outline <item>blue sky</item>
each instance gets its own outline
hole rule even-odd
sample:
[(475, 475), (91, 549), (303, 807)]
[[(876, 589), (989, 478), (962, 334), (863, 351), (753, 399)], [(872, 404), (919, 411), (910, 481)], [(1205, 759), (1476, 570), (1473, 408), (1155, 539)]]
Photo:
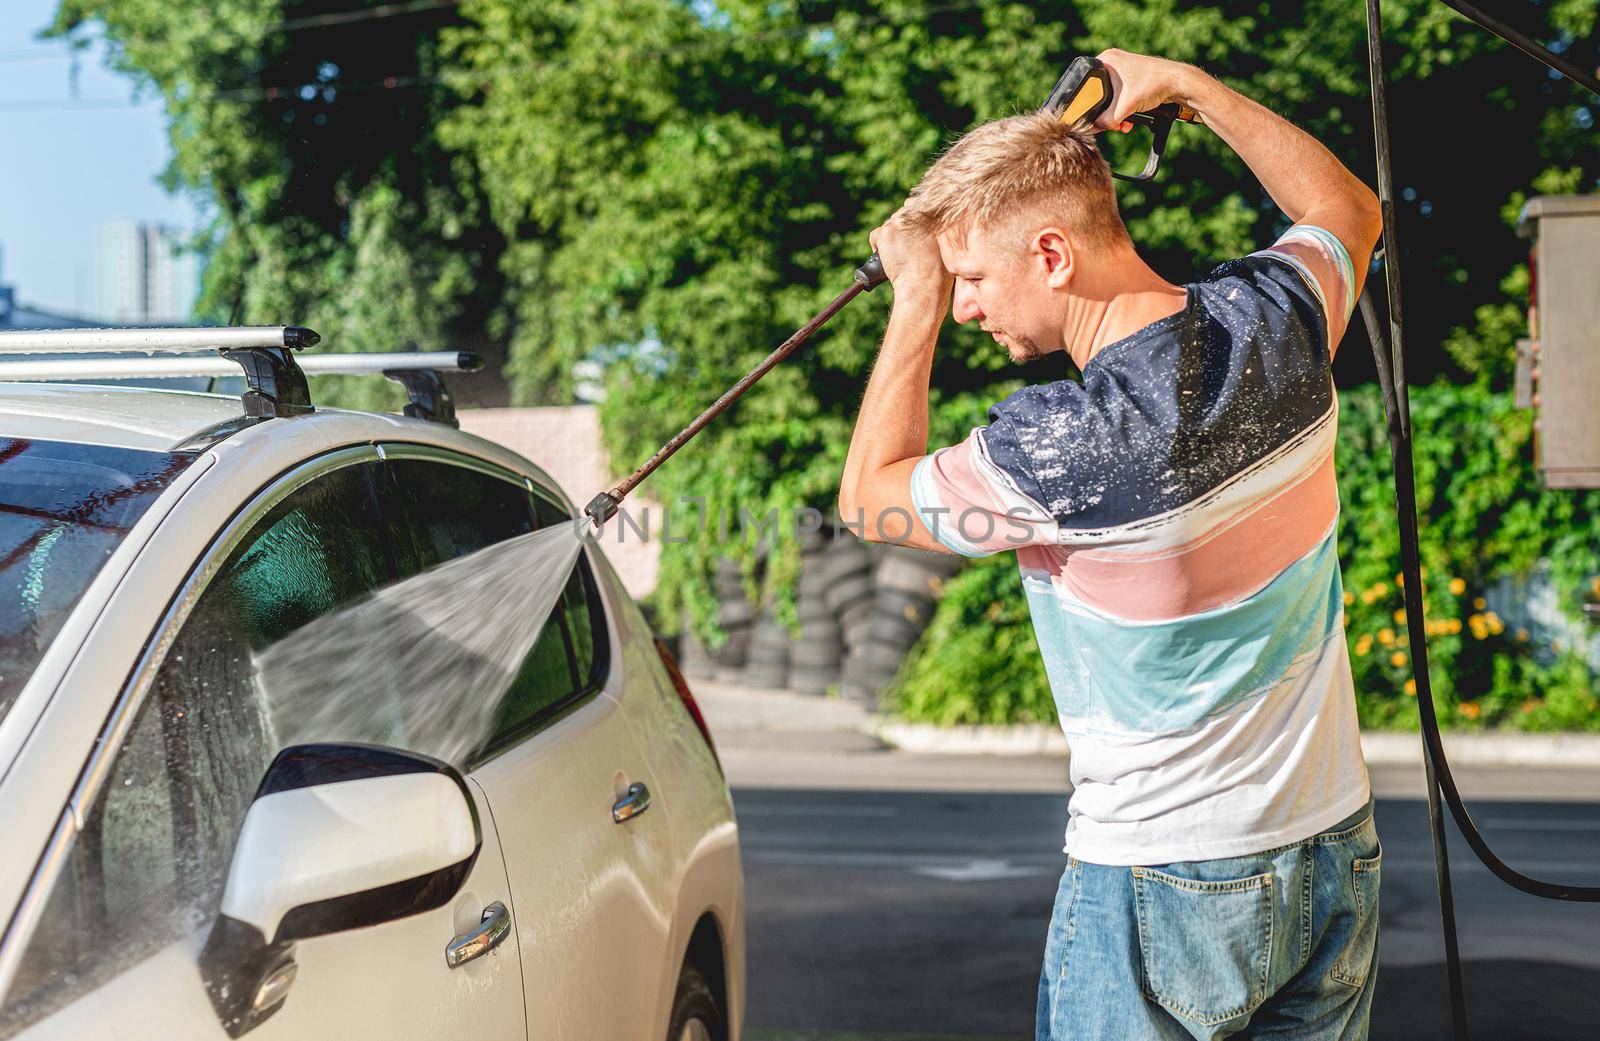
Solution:
[(51, 310), (84, 313), (93, 312), (96, 234), (101, 222), (117, 219), (155, 221), (192, 229), (203, 219), (190, 199), (167, 194), (156, 180), (169, 158), (164, 112), (160, 101), (148, 97), (132, 105), (132, 81), (106, 69), (98, 50), (81, 57), (75, 84), (68, 49), (62, 42), (40, 43), (34, 35), (52, 20), (57, 0), (3, 0), (4, 14), (0, 19), (0, 252), (0, 281), (15, 286), (21, 301)]

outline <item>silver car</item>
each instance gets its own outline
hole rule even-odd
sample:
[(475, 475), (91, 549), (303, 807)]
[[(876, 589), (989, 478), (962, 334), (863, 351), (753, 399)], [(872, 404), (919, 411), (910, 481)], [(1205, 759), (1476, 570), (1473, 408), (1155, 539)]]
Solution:
[(328, 1037), (738, 1041), (744, 1000), (744, 917), (738, 831), (713, 744), (685, 683), (596, 545), (586, 545), (550, 619), (468, 761), (453, 766), (394, 746), (305, 742), (283, 749), (267, 723), (253, 669), (282, 636), (320, 623), (338, 626), (340, 607), (451, 559), (573, 517), (572, 504), (536, 465), (442, 421), (322, 409), (271, 411), (234, 396), (106, 386), (0, 382), (0, 959), (0, 1039)]

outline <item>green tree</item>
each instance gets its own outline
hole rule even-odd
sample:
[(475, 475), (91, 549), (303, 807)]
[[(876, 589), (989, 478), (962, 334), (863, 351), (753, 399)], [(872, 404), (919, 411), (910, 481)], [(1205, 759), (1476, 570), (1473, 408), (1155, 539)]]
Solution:
[[(1070, 55), (1116, 45), (1196, 61), (1303, 123), (1361, 171), (1371, 169), (1362, 8), (1342, 0), (1289, 5), (1082, 0), (1076, 4), (969, 0), (949, 3), (606, 0), (547, 7), (506, 0), (466, 0), (463, 25), (446, 33), (464, 101), (441, 130), (446, 143), (473, 158), (499, 228), (511, 243), (506, 271), (519, 314), (511, 362), (520, 394), (534, 396), (581, 356), (606, 364), (605, 428), (615, 460), (641, 460), (846, 283), (870, 228), (890, 213), (943, 143), (974, 123), (1035, 105)], [(1576, 91), (1556, 92), (1540, 68), (1430, 0), (1386, 4), (1403, 224), (1414, 375), (1456, 370), (1435, 343), (1501, 297), (1500, 283), (1522, 252), (1499, 210), (1560, 158), (1585, 184), (1599, 166)], [(775, 371), (647, 487), (668, 504), (700, 499), (713, 514), (831, 503), (862, 381), (873, 355), (885, 305), (871, 297), (844, 311), (821, 337)], [(1163, 176), (1151, 186), (1122, 186), (1121, 199), (1132, 233), (1167, 275), (1180, 280), (1269, 241), (1284, 220), (1227, 147), (1199, 128), (1178, 129)], [(1020, 369), (971, 330), (946, 329), (934, 370), (932, 444), (955, 441), (1020, 380), (1071, 378), (1059, 360)], [(685, 598), (708, 619), (705, 575), (712, 556), (751, 550), (704, 536), (665, 551), (661, 604), (672, 618)], [(1570, 44), (1593, 26), (1593, 8), (1572, 2), (1513, 11)], [(1364, 343), (1341, 352), (1347, 379), (1371, 373)], [(1142, 140), (1110, 142), (1118, 166), (1135, 165)], [(1458, 343), (1468, 372), (1495, 368), (1470, 359), (1497, 349)], [(677, 530), (692, 526), (701, 506), (678, 505)], [(792, 546), (774, 571), (780, 585), (793, 568)], [(1472, 113), (1471, 131), (1438, 114)]]
[[(106, 36), (118, 66), (166, 99), (172, 127), (171, 185), (200, 194), (217, 211), (205, 305), (213, 318), (313, 323), (340, 349), (390, 349), (408, 340), (478, 348), (500, 361), (514, 401), (566, 401), (579, 360), (606, 366), (605, 435), (619, 465), (642, 459), (839, 290), (866, 251), (866, 232), (893, 210), (944, 142), (976, 122), (1035, 106), (1070, 56), (1114, 45), (1197, 62), (1302, 123), (1362, 173), (1371, 169), (1362, 5), (1343, 0), (1264, 5), (1255, 0), (851, 0), (461, 0), (457, 5), (346, 0), (63, 0), (57, 32)], [(1476, 375), (1504, 382), (1506, 347), (1516, 335), (1519, 243), (1500, 211), (1523, 192), (1590, 188), (1599, 169), (1590, 99), (1432, 0), (1391, 0), (1385, 8), (1413, 377)], [(678, 533), (693, 528), (701, 498), (712, 515), (832, 503), (855, 408), (883, 321), (885, 289), (846, 310), (647, 484), (646, 491), (672, 506)], [(1272, 239), (1283, 217), (1222, 143), (1201, 128), (1180, 127), (1158, 181), (1120, 190), (1130, 230), (1167, 277), (1183, 280)], [(934, 374), (932, 444), (955, 441), (1020, 381), (1072, 378), (1062, 359), (1016, 368), (989, 339), (954, 327), (944, 332)], [(1500, 11), (1585, 65), (1600, 65), (1593, 0), (1523, 0)], [(750, 558), (749, 545), (724, 546), (713, 531), (665, 548), (660, 606), (671, 619), (687, 601), (708, 622), (708, 562), (723, 552)], [(1339, 354), (1342, 383), (1362, 382), (1372, 370), (1358, 332)], [(1142, 140), (1112, 136), (1107, 145), (1120, 168), (1137, 164)], [(357, 405), (392, 392), (369, 381), (341, 395)], [(772, 574), (780, 586), (793, 568), (794, 547), (784, 544)]]
[[(412, 340), (425, 348), (479, 349), (497, 364), (505, 357), (506, 326), (499, 263), (505, 241), (487, 215), (469, 164), (439, 145), (431, 127), (459, 100), (439, 82), (438, 34), (460, 17), (443, 4), (373, 5), (255, 0), (62, 0), (53, 32), (83, 45), (97, 35), (107, 40), (113, 65), (165, 99), (173, 153), (164, 178), (169, 188), (192, 193), (215, 220), (200, 244), (210, 256), (199, 312), (207, 320), (228, 323), (299, 323), (319, 329), (328, 350), (396, 351)], [(405, 397), (387, 381), (322, 379), (314, 389), (318, 399), (360, 407), (396, 407)], [(456, 389), (465, 401), (498, 401), (495, 384), (468, 378)]]

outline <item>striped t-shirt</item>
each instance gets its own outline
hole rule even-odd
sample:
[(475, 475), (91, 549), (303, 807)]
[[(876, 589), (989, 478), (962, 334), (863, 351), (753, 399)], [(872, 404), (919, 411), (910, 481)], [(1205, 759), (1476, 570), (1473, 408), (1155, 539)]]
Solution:
[(1338, 500), (1333, 467), (1337, 406), (1329, 365), (1353, 306), (1351, 259), (1332, 233), (1304, 225), (1292, 228), (1270, 248), (1221, 266), (1187, 289), (1186, 307), (1099, 351), (1083, 369), (1083, 380), (1028, 386), (989, 410), (989, 425), (918, 462), (911, 493), (924, 523), (947, 548), (973, 557), (1015, 549), (1039, 644), (1072, 758), (1066, 852), (1091, 863), (1149, 865), (1250, 854), (1309, 837), (1359, 810), (1371, 795), (1355, 711), (1336, 547)]

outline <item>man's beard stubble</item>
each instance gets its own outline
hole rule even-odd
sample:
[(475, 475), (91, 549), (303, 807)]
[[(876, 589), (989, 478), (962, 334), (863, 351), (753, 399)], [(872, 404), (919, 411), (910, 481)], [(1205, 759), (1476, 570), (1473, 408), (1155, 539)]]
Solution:
[(1007, 338), (1010, 342), (1007, 346), (1009, 355), (1015, 363), (1024, 363), (1033, 361), (1043, 357), (1047, 352), (1039, 346), (1038, 342), (1024, 335), (1008, 333)]

